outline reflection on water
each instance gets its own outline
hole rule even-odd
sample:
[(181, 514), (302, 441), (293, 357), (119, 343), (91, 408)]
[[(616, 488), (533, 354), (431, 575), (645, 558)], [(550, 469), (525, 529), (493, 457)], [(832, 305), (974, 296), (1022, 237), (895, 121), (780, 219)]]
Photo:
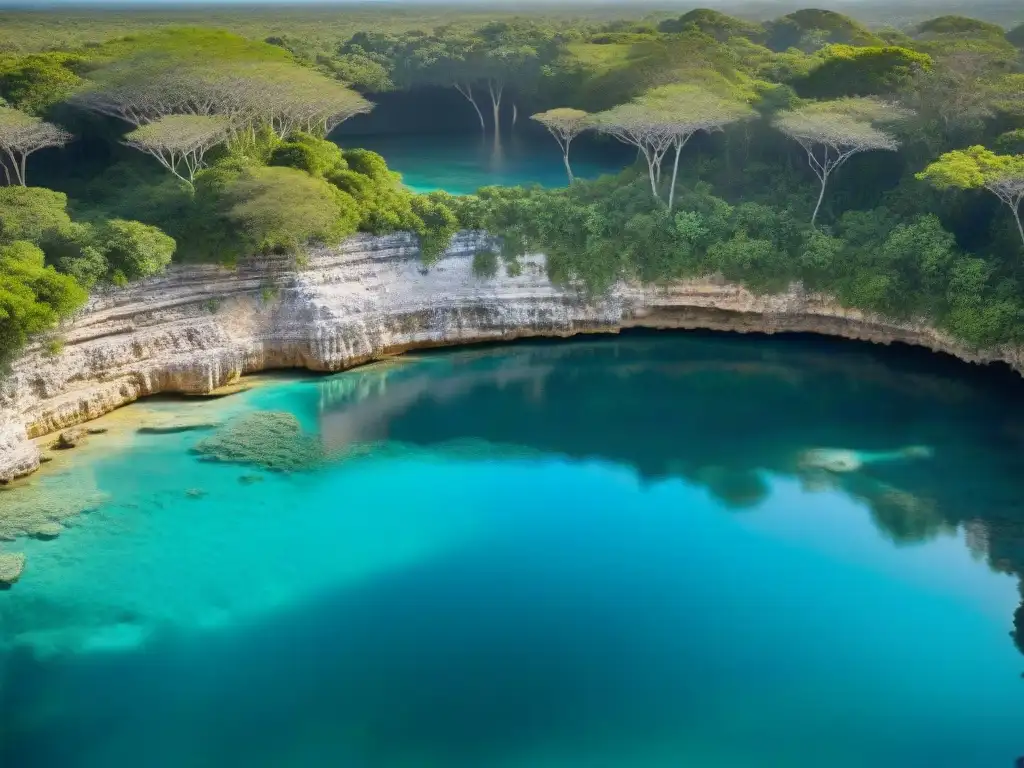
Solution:
[[(386, 440), (432, 447), (472, 437), (496, 446), (518, 446), (580, 459), (598, 458), (624, 464), (650, 479), (678, 476), (706, 488), (724, 504), (736, 508), (756, 506), (770, 494), (766, 473), (794, 476), (807, 491), (838, 490), (867, 504), (881, 532), (896, 543), (914, 543), (967, 526), (972, 546), (998, 571), (1024, 575), (1024, 411), (1017, 382), (997, 382), (959, 365), (942, 367), (924, 358), (894, 368), (892, 356), (858, 346), (806, 340), (802, 343), (715, 337), (651, 337), (550, 344), (543, 343), (410, 358), (404, 363), (385, 364), (358, 377), (337, 377), (317, 384), (321, 394), (320, 430), (327, 450), (338, 453), (347, 445)], [(1024, 653), (1023, 631), (1017, 640)]]
[[(526, 138), (514, 133), (501, 137), (441, 134), (419, 136), (374, 134), (365, 136), (339, 137), (338, 141), (345, 147), (358, 146), (378, 152), (384, 157), (390, 168), (402, 174), (404, 182), (416, 192), (427, 192), (440, 189), (453, 194), (469, 194), (484, 186), (497, 185), (507, 186), (539, 184), (546, 187), (566, 186), (567, 178), (556, 143), (545, 136)], [(597, 144), (586, 139), (573, 144), (573, 170), (576, 178), (589, 179), (605, 174), (617, 173), (633, 161), (633, 155), (615, 142), (608, 141)]]
[(120, 447), (98, 452), (18, 492), (26, 532), (48, 502), (81, 487), (103, 499), (52, 542), (23, 537), (1, 546), (28, 554), (25, 576), (0, 601), (0, 766), (44, 768), (339, 765), (355, 768), (533, 768), (579, 766), (590, 768), (978, 768), (1011, 764), (1024, 750), (1024, 662), (1006, 632), (1024, 621), (1017, 594), (1024, 567), (1024, 416), (1020, 382), (926, 359), (824, 341), (667, 334), (473, 349), (402, 357), (336, 376), (287, 380), (216, 403), (158, 403), (163, 416)]

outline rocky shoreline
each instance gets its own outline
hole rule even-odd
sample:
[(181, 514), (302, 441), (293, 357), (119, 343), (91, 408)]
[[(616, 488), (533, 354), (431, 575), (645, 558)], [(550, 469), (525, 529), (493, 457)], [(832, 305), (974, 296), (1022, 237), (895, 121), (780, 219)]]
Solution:
[(33, 472), (39, 465), (39, 451), (32, 439), (88, 421), (145, 396), (160, 393), (206, 394), (232, 383), (243, 375), (271, 369), (302, 368), (318, 371), (340, 371), (380, 357), (412, 349), (531, 337), (559, 337), (637, 327), (717, 330), (739, 332), (805, 332), (882, 343), (901, 342), (947, 353), (972, 363), (1002, 362), (1024, 374), (1024, 348), (973, 349), (923, 324), (895, 323), (839, 307), (826, 296), (805, 293), (796, 287), (785, 293), (761, 296), (712, 278), (655, 287), (621, 285), (597, 302), (548, 282), (541, 255), (525, 258), (520, 276), (477, 277), (472, 271), (473, 255), (489, 241), (482, 234), (462, 233), (442, 259), (427, 269), (419, 260), (415, 239), (405, 235), (353, 237), (338, 247), (313, 251), (300, 271), (284, 260), (254, 261), (231, 270), (210, 265), (174, 267), (160, 277), (97, 294), (73, 322), (59, 332), (62, 349), (41, 340), (29, 348), (0, 386), (0, 483)]

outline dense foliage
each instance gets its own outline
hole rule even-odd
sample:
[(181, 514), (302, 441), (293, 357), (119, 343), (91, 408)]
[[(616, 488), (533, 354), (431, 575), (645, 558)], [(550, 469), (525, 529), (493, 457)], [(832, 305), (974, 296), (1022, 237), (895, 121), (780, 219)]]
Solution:
[[(927, 320), (976, 345), (1022, 340), (1024, 307), (1019, 286), (1024, 240), (1019, 214), (1024, 188), (1024, 77), (1020, 30), (952, 14), (881, 30), (832, 11), (802, 10), (760, 23), (698, 8), (678, 16), (615, 20), (592, 11), (585, 20), (558, 15), (475, 17), (471, 12), (330, 27), (273, 16), (252, 14), (238, 34), (151, 18), (136, 28), (72, 34), (48, 49), (27, 31), (0, 53), (0, 152), (6, 182), (0, 198), (0, 247), (5, 248), (4, 353), (73, 311), (89, 288), (156, 275), (172, 260), (234, 262), (259, 255), (300, 256), (309, 243), (333, 243), (355, 232), (416, 232), (428, 263), (438, 258), (458, 228), (482, 227), (500, 238), (500, 253), (477, 253), (475, 269), (481, 277), (516, 268), (525, 251), (544, 251), (552, 279), (597, 294), (623, 278), (654, 282), (715, 273), (763, 292), (801, 287), (830, 294), (845, 304), (893, 317)], [(565, 164), (567, 189), (486, 189), (473, 196), (413, 195), (379, 155), (326, 140), (336, 124), (369, 110), (383, 92), (414, 94), (442, 87), (462, 102), (464, 127), (500, 139), (510, 131), (550, 133), (552, 162)], [(625, 142), (638, 150), (638, 167), (596, 182), (572, 180), (572, 141), (585, 133)]]

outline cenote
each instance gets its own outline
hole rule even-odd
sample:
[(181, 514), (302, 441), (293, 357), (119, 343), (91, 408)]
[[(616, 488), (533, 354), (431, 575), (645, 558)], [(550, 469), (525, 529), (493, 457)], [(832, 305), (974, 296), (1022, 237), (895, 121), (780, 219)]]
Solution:
[[(354, 145), (380, 153), (392, 169), (401, 173), (405, 184), (415, 192), (428, 192), (440, 189), (453, 194), (469, 194), (484, 186), (540, 185), (547, 187), (564, 186), (568, 180), (559, 160), (558, 148), (549, 137), (530, 132), (525, 135), (513, 134), (496, 145), (491, 136), (474, 135), (427, 134), (414, 136), (377, 134), (337, 137), (342, 146)], [(593, 179), (605, 174), (618, 173), (634, 159), (633, 155), (608, 141), (589, 141), (584, 137), (574, 149), (574, 172), (580, 179)]]
[(0, 764), (7, 766), (105, 766), (601, 767), (974, 768), (1009, 766), (1024, 752), (1024, 658), (1011, 635), (1024, 567), (1024, 409), (1020, 383), (964, 366), (824, 339), (648, 334), (423, 353), (328, 377), (282, 376), (222, 401), (153, 400), (101, 420), (111, 431), (62, 456), (27, 484), (0, 493), (6, 508), (87, 506), (55, 540), (18, 539), (3, 546), (29, 556), (23, 578), (0, 596)]

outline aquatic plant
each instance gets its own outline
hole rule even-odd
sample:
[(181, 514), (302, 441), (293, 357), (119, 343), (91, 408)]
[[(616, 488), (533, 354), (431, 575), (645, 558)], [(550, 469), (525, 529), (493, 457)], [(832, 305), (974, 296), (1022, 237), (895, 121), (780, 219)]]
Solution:
[(230, 421), (209, 437), (202, 440), (194, 446), (193, 451), (207, 461), (257, 465), (273, 471), (285, 472), (309, 470), (321, 464), (325, 458), (321, 444), (313, 437), (304, 433), (298, 420), (294, 415), (284, 412), (261, 411), (244, 415)]
[(61, 524), (82, 513), (95, 510), (108, 498), (105, 494), (83, 482), (67, 483), (64, 478), (54, 477), (14, 485), (0, 491), (0, 509), (4, 510), (0, 518), (0, 540), (12, 540), (20, 536), (35, 536), (41, 538), (53, 538), (62, 531)]

